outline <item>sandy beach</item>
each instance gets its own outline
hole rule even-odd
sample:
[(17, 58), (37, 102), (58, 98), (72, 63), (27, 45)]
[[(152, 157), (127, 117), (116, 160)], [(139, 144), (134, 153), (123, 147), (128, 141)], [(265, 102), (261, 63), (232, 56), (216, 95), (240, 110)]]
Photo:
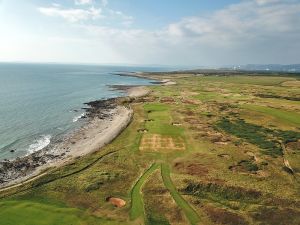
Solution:
[[(71, 162), (77, 158), (99, 150), (104, 146), (114, 140), (129, 124), (133, 115), (132, 109), (125, 107), (119, 103), (121, 98), (102, 100), (86, 103), (90, 107), (86, 109), (86, 122), (80, 128), (53, 145), (51, 145), (44, 149), (22, 158), (18, 158), (12, 161), (5, 161), (1, 163), (0, 187), (6, 189), (29, 181), (43, 175), (45, 170), (51, 167), (58, 167)], [(150, 90), (146, 87), (140, 86), (127, 86), (125, 87), (119, 87), (119, 89), (126, 92), (129, 98), (135, 98), (144, 96), (148, 94)]]

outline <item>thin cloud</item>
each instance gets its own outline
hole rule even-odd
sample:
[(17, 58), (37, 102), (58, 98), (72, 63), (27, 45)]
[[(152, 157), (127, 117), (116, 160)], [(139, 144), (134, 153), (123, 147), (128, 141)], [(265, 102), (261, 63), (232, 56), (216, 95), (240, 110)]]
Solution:
[(106, 7), (108, 4), (108, 0), (103, 0), (101, 1), (103, 6)]
[(92, 4), (93, 2), (93, 0), (75, 0), (74, 4), (75, 2), (75, 5), (83, 5)]
[[(153, 31), (149, 31), (133, 29), (119, 29), (110, 27), (96, 26), (86, 26), (86, 32), (98, 41), (104, 41), (107, 45), (111, 46), (128, 58), (132, 58), (138, 60), (145, 60), (140, 63), (150, 62), (153, 63), (159, 62), (173, 64), (179, 63), (184, 64), (183, 60), (190, 63), (199, 64), (225, 64), (249, 62), (259, 62), (263, 63), (276, 62), (284, 62), (288, 59), (295, 62), (300, 60), (299, 56), (300, 46), (297, 40), (300, 40), (300, 3), (292, 1), (275, 1), (271, 4), (266, 3), (271, 1), (264, 0), (250, 0), (231, 5), (221, 10), (218, 10), (208, 16), (204, 16), (184, 18), (178, 22), (170, 24), (164, 29)], [(278, 51), (278, 55), (273, 53)], [(257, 1), (261, 1), (259, 5)]]
[(88, 9), (74, 9), (76, 8), (65, 9), (58, 7), (40, 7), (39, 6), (38, 11), (47, 16), (58, 17), (60, 17), (70, 22), (76, 22), (86, 20), (94, 20), (99, 18), (102, 17), (101, 11), (102, 12), (101, 8), (98, 8), (92, 7)]
[[(299, 63), (300, 59), (300, 2), (292, 0), (245, 0), (239, 3), (232, 4), (222, 9), (212, 12), (208, 15), (183, 18), (157, 30), (135, 29), (133, 24), (129, 26), (119, 26), (122, 22), (131, 24), (135, 20), (119, 11), (115, 11), (108, 8), (103, 8), (103, 12), (92, 13), (90, 9), (65, 9), (61, 7), (39, 8), (42, 13), (48, 16), (61, 17), (73, 23), (69, 28), (74, 37), (87, 40), (83, 46), (97, 57), (99, 53), (108, 54), (112, 52), (120, 59), (130, 63), (172, 64), (182, 65), (186, 64), (201, 65), (214, 65), (256, 63)], [(99, 24), (91, 20), (100, 17), (106, 16)], [(75, 23), (84, 20), (86, 23)], [(92, 45), (98, 47), (88, 48)], [(69, 45), (66, 40), (65, 46)]]
[(112, 19), (116, 19), (121, 21), (121, 25), (122, 24), (126, 26), (130, 26), (133, 23), (134, 19), (132, 16), (129, 16), (120, 11), (116, 11), (116, 10), (109, 9), (108, 11), (110, 16)]

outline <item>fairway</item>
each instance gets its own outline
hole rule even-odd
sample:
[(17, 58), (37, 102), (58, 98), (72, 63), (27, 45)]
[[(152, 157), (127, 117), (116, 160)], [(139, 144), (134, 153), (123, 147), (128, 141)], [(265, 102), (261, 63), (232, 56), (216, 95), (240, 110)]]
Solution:
[(277, 109), (263, 106), (255, 105), (242, 105), (242, 109), (243, 108), (259, 112), (264, 113), (270, 115), (274, 117), (278, 120), (284, 123), (288, 123), (290, 125), (300, 126), (300, 113), (282, 110), (283, 109)]
[(166, 164), (162, 164), (161, 167), (161, 172), (164, 183), (166, 187), (167, 187), (178, 206), (182, 208), (186, 216), (192, 225), (195, 225), (199, 223), (200, 222), (200, 218), (197, 213), (183, 198), (178, 192), (172, 181), (170, 177), (170, 169), (168, 165)]
[(8, 201), (0, 203), (0, 225), (16, 225), (20, 224), (25, 225), (36, 225), (34, 224), (43, 225), (60, 225), (64, 224), (73, 225), (86, 225), (109, 224), (104, 221), (98, 218), (90, 216), (83, 211), (73, 208), (68, 208), (58, 207), (54, 205), (50, 205), (27, 201)]
[(142, 175), (134, 186), (131, 193), (131, 203), (130, 216), (131, 220), (134, 220), (140, 217), (142, 217), (145, 222), (145, 215), (143, 199), (142, 188), (147, 179), (148, 179), (155, 170), (159, 168), (159, 164), (157, 163), (155, 163), (151, 165), (149, 169), (145, 171), (146, 172)]

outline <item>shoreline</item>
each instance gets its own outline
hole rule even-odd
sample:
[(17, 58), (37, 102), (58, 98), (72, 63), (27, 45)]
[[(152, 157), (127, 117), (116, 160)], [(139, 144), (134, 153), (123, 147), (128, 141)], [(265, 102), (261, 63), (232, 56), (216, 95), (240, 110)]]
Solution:
[[(151, 76), (150, 78), (149, 75), (152, 74), (153, 76), (153, 73), (146, 72), (116, 72), (118, 73), (113, 73), (114, 75), (121, 76), (135, 77), (137, 78), (150, 79), (154, 81), (150, 82), (151, 84), (158, 85), (166, 86), (170, 85), (174, 85), (177, 83), (169, 79), (162, 79), (159, 77)], [(117, 84), (116, 86), (118, 86)]]
[(112, 87), (112, 88), (126, 93), (126, 96), (95, 101), (84, 103), (89, 107), (85, 108), (86, 112), (86, 117), (87, 121), (78, 129), (66, 137), (54, 144), (50, 145), (43, 149), (21, 158), (17, 158), (11, 161), (4, 161), (0, 162), (0, 191), (8, 189), (22, 184), (45, 174), (47, 169), (58, 167), (70, 163), (80, 157), (97, 151), (114, 140), (131, 122), (133, 114), (133, 110), (129, 107), (124, 106), (124, 102), (129, 99), (142, 97), (146, 95), (151, 91), (145, 86), (123, 85)]

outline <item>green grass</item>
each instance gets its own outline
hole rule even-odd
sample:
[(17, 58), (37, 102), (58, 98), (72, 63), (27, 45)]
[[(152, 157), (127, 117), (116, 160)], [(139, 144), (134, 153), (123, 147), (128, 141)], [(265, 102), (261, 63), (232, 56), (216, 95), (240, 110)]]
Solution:
[(200, 218), (197, 213), (183, 198), (178, 192), (172, 181), (170, 177), (170, 169), (168, 165), (166, 164), (162, 164), (161, 167), (161, 172), (164, 183), (167, 188), (170, 192), (173, 198), (177, 204), (184, 212), (186, 216), (192, 225), (197, 224), (200, 222)]
[(255, 111), (262, 113), (264, 113), (274, 117), (284, 123), (287, 123), (291, 125), (298, 126), (300, 127), (300, 114), (296, 112), (287, 111), (279, 109), (276, 109), (268, 107), (256, 105), (252, 105), (248, 104), (247, 105), (243, 105), (242, 108)]
[(156, 169), (158, 169), (159, 165), (158, 163), (155, 163), (151, 165), (149, 169), (147, 169), (145, 173), (141, 176), (134, 186), (131, 193), (131, 205), (130, 216), (131, 220), (134, 220), (140, 218), (138, 217), (143, 217), (145, 222), (145, 215), (144, 204), (142, 196), (141, 190), (145, 182)]
[(64, 224), (69, 225), (77, 225), (110, 224), (114, 224), (113, 221), (106, 221), (102, 219), (91, 216), (84, 212), (78, 209), (61, 207), (29, 201), (5, 201), (0, 203), (0, 225), (58, 225)]
[(259, 169), (257, 165), (257, 163), (256, 165), (253, 161), (247, 160), (242, 160), (237, 164), (241, 166), (248, 171), (252, 172), (254, 171), (258, 171)]
[(204, 101), (214, 100), (219, 97), (221, 97), (220, 95), (214, 92), (200, 92), (202, 93), (196, 96), (194, 96), (194, 98), (199, 100)]
[(200, 82), (203, 81), (212, 83), (217, 82), (221, 82), (233, 84), (241, 84), (252, 85), (273, 86), (279, 85), (284, 82), (287, 81), (294, 80), (294, 78), (284, 77), (264, 76), (208, 76), (204, 77), (198, 78)]
[(146, 224), (149, 225), (170, 225), (169, 221), (165, 218), (158, 215), (159, 216), (157, 216), (153, 214), (151, 214), (147, 219), (147, 220)]
[(169, 106), (165, 104), (157, 103), (149, 103), (144, 105), (144, 109), (147, 111), (165, 111), (169, 109)]
[(148, 129), (149, 133), (152, 134), (157, 134), (171, 136), (178, 137), (182, 137), (185, 129), (171, 125), (170, 108), (170, 106), (163, 104), (147, 104), (143, 107), (148, 114), (148, 119), (153, 119), (153, 121), (149, 122), (146, 123), (145, 128)]

